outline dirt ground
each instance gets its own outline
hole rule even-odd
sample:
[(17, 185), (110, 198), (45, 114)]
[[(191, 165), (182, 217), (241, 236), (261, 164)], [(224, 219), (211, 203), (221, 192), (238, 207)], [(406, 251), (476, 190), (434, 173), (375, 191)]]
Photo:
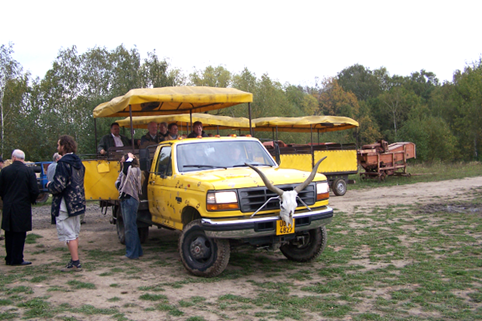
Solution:
[[(115, 225), (109, 224), (110, 212), (104, 215), (96, 203), (89, 203), (86, 216), (86, 224), (82, 225), (80, 239), (80, 255), (84, 265), (84, 271), (73, 274), (56, 273), (54, 279), (50, 278), (43, 282), (29, 284), (33, 289), (35, 297), (47, 297), (52, 306), (58, 306), (65, 302), (76, 308), (88, 304), (98, 308), (116, 308), (131, 320), (154, 320), (158, 319), (185, 320), (191, 316), (202, 317), (206, 320), (219, 320), (224, 319), (208, 310), (198, 311), (194, 308), (182, 309), (186, 313), (181, 317), (170, 316), (166, 312), (149, 310), (153, 305), (151, 301), (138, 300), (144, 293), (138, 287), (177, 282), (188, 281), (181, 287), (170, 287), (159, 293), (168, 297), (170, 304), (196, 296), (204, 297), (207, 302), (214, 302), (222, 295), (237, 295), (245, 297), (256, 297), (256, 288), (252, 283), (264, 281), (265, 273), (254, 273), (249, 276), (250, 283), (242, 278), (224, 279), (214, 282), (189, 282), (193, 277), (184, 270), (177, 251), (178, 232), (150, 227), (149, 239), (144, 247), (144, 256), (139, 260), (126, 262), (119, 259), (125, 248), (118, 242)], [(378, 188), (356, 191), (349, 189), (344, 198), (331, 195), (330, 204), (336, 213), (341, 211), (349, 214), (355, 211), (369, 210), (374, 207), (401, 204), (421, 204), (438, 203), (442, 201), (465, 200), (470, 197), (472, 188), (480, 188), (482, 184), (482, 176), (455, 180)], [(35, 244), (26, 244), (25, 259), (33, 262), (33, 266), (45, 265), (58, 271), (66, 262), (67, 252), (59, 250), (66, 247), (57, 240), (55, 226), (50, 224), (50, 206), (33, 208), (33, 233), (42, 236)], [(71, 279), (95, 284), (96, 289), (79, 289), (72, 291), (46, 291), (54, 287), (67, 288), (66, 283)], [(102, 251), (111, 253), (116, 250), (119, 255), (114, 257), (110, 253), (107, 266), (102, 261)], [(92, 315), (92, 320), (112, 320), (112, 315)], [(24, 267), (9, 267), (0, 262), (0, 269), (7, 272)], [(133, 274), (115, 273), (115, 268), (129, 268)], [(240, 269), (239, 265), (229, 264), (226, 271)], [(295, 280), (299, 284), (316, 282), (316, 280)], [(96, 253), (97, 257), (101, 257), (100, 262), (93, 261), (91, 254)], [(238, 319), (237, 314), (224, 313), (234, 320)], [(89, 319), (87, 315), (79, 314), (77, 319)], [(4, 247), (0, 246), (0, 257), (5, 255)], [(273, 259), (286, 260), (280, 254)], [(111, 300), (115, 297), (121, 301)]]

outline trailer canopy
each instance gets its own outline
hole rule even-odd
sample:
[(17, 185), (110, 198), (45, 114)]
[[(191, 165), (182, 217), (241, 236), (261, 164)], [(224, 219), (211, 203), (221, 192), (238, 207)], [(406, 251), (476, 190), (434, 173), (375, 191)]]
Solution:
[(344, 130), (357, 127), (359, 126), (358, 122), (348, 117), (336, 116), (307, 116), (303, 117), (269, 117), (253, 119), (254, 126), (256, 131), (269, 131), (292, 132), (318, 132), (318, 133), (335, 131)]
[(99, 105), (93, 111), (94, 118), (103, 117), (122, 117), (131, 116), (141, 116), (191, 113), (200, 112), (224, 108), (243, 103), (249, 103), (253, 101), (253, 94), (232, 88), (224, 88), (197, 86), (182, 86), (180, 87), (172, 87), (150, 88), (133, 89), (124, 95), (119, 97), (114, 98), (110, 101)]
[[(237, 117), (220, 116), (207, 114), (193, 113), (192, 116), (192, 122), (199, 121), (203, 123), (203, 129), (207, 130), (226, 129), (234, 129), (249, 130), (249, 118)], [(191, 122), (191, 115), (181, 114), (177, 114), (175, 115), (151, 116), (138, 116), (132, 118), (132, 122), (133, 128), (147, 128), (147, 125), (151, 122), (162, 123), (160, 122), (175, 123), (180, 127), (188, 128)], [(121, 127), (130, 127), (130, 118), (128, 117), (118, 122)]]

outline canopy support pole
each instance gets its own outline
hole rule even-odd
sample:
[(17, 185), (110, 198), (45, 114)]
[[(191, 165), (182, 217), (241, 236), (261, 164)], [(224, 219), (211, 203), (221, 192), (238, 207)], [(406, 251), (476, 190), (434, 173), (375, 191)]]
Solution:
[(310, 130), (311, 142), (310, 146), (312, 159), (312, 168), (313, 168), (315, 163), (314, 162), (315, 157), (314, 156), (313, 138), (313, 128), (311, 124), (310, 125)]
[(129, 112), (130, 122), (131, 140), (132, 148), (132, 152), (133, 154), (135, 149), (134, 134), (133, 125), (132, 112), (132, 108), (130, 104), (129, 107)]
[(251, 110), (251, 104), (249, 101), (248, 106), (249, 121), (249, 125), (250, 131), (249, 131), (251, 136), (254, 136), (253, 128), (252, 127)]
[(96, 123), (96, 119), (94, 116), (94, 128), (95, 144), (95, 148), (96, 152), (95, 153), (97, 154), (97, 130)]

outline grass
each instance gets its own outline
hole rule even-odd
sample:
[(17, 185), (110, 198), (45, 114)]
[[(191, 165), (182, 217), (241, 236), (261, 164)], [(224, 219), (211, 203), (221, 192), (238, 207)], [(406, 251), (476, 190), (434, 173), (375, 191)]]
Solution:
[[(83, 250), (85, 272), (64, 275), (57, 271), (58, 263), (34, 265), (21, 269), (8, 270), (0, 276), (0, 320), (37, 319), (79, 320), (86, 319), (135, 320), (141, 312), (153, 319), (167, 319), (201, 321), (209, 319), (232, 320), (346, 320), (477, 320), (482, 318), (482, 188), (472, 190), (472, 200), (446, 203), (441, 199), (436, 203), (424, 205), (410, 204), (372, 208), (367, 210), (356, 210), (352, 213), (338, 212), (328, 228), (328, 247), (314, 263), (297, 263), (286, 260), (280, 253), (246, 249), (233, 249), (228, 267), (219, 277), (208, 279), (193, 277), (186, 273), (177, 257), (177, 243), (172, 240), (155, 239), (144, 247), (145, 259), (119, 264), (120, 251), (107, 249)], [(468, 164), (461, 169), (456, 166), (445, 169), (438, 164), (430, 166), (409, 166), (412, 178), (389, 177), (385, 182), (364, 182), (362, 188), (414, 183), (426, 179), (437, 180), (482, 175), (480, 164)], [(92, 301), (61, 303), (51, 297), (74, 296), (81, 293)], [(247, 291), (232, 292), (225, 284), (235, 285)], [(135, 279), (136, 287), (126, 287), (125, 279)], [(29, 238), (35, 244), (41, 241), (33, 232)], [(40, 248), (33, 245), (36, 251), (42, 249), (51, 254), (56, 248)], [(205, 287), (216, 290), (212, 293), (204, 291)]]

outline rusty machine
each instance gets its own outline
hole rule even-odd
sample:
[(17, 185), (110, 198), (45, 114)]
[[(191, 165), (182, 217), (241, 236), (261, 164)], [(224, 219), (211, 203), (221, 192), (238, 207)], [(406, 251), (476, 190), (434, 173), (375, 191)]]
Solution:
[(362, 146), (362, 149), (357, 150), (357, 156), (359, 164), (366, 171), (360, 174), (361, 179), (374, 178), (378, 179), (378, 181), (383, 181), (388, 176), (394, 175), (401, 176), (410, 176), (410, 173), (406, 173), (407, 159), (416, 158), (416, 147), (414, 143), (410, 142), (400, 142), (389, 144), (385, 140), (380, 140), (379, 142), (372, 144)]

